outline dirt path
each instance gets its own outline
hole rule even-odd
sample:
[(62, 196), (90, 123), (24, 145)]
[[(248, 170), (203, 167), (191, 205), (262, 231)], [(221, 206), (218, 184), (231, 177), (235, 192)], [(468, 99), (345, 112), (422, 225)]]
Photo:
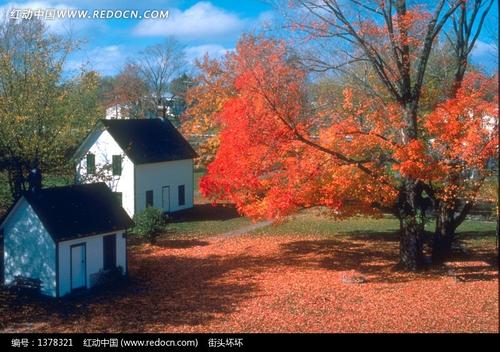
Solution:
[(208, 238), (210, 240), (215, 240), (215, 241), (228, 239), (231, 238), (242, 235), (255, 230), (271, 225), (274, 222), (271, 220), (268, 220), (259, 222), (246, 226), (245, 226), (235, 230), (230, 231)]

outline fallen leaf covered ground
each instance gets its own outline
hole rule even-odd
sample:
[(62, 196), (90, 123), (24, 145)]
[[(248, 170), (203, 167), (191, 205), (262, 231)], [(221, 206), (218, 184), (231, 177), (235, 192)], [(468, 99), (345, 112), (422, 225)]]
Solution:
[(402, 273), (394, 270), (397, 254), (397, 240), (354, 240), (347, 237), (243, 235), (229, 238), (213, 237), (206, 239), (163, 239), (155, 246), (142, 244), (129, 247), (130, 281), (114, 288), (64, 300), (40, 299), (34, 302), (15, 297), (5, 291), (0, 292), (1, 315), (0, 331), (75, 332), (499, 332), (498, 302), (498, 273), (494, 248), (475, 248), (465, 257), (459, 257), (447, 263), (445, 267), (414, 274)]

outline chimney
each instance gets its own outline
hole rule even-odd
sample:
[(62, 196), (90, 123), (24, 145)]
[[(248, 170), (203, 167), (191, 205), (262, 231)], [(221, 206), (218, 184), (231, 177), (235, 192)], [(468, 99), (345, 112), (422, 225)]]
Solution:
[(29, 190), (29, 191), (34, 193), (42, 189), (42, 176), (41, 171), (38, 167), (34, 167), (30, 172), (28, 176)]

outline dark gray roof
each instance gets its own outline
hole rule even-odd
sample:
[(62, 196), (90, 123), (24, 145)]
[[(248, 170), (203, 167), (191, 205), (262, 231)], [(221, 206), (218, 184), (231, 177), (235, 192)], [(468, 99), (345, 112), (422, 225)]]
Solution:
[(102, 120), (103, 125), (131, 160), (135, 164), (140, 164), (179, 160), (196, 158), (197, 154), (186, 140), (168, 120), (154, 119), (120, 119), (116, 120)]
[(55, 241), (59, 241), (127, 229), (135, 225), (119, 203), (112, 191), (103, 183), (75, 185), (42, 189), (36, 192), (27, 192), (23, 195), (34, 210), (46, 229)]

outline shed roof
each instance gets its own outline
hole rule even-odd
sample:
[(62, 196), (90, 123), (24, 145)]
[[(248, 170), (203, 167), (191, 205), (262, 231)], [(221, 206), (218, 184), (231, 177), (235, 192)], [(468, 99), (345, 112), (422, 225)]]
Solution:
[(105, 183), (95, 183), (42, 189), (36, 192), (26, 192), (22, 195), (32, 207), (48, 232), (55, 241), (61, 241), (127, 229), (135, 224), (121, 206), (113, 193)]
[(134, 164), (142, 164), (169, 161), (197, 158), (197, 154), (189, 143), (173, 125), (170, 121), (158, 119), (118, 119), (116, 120), (103, 120), (101, 121), (105, 128), (115, 140)]

